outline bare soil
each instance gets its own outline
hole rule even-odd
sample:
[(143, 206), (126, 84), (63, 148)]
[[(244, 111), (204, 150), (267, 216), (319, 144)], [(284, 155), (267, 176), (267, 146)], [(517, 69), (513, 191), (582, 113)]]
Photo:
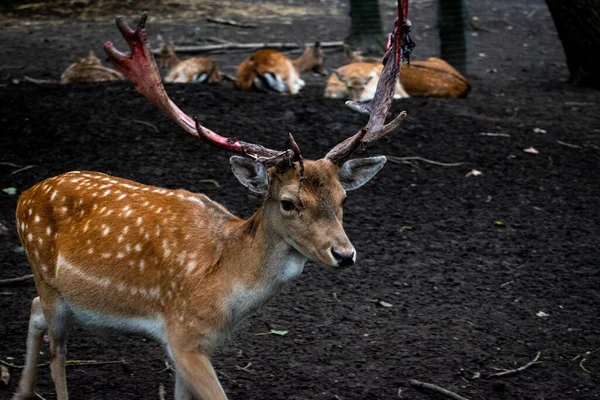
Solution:
[[(401, 130), (356, 155), (413, 156), (462, 166), (441, 166), (414, 159), (401, 163), (389, 163), (371, 183), (350, 195), (345, 210), (345, 227), (359, 254), (357, 265), (340, 273), (308, 262), (302, 277), (250, 319), (213, 358), (225, 391), (234, 399), (433, 399), (433, 395), (410, 388), (409, 379), (435, 383), (471, 399), (585, 400), (600, 399), (600, 270), (599, 266), (600, 132), (600, 92), (569, 86), (562, 49), (543, 1), (486, 1), (472, 3), (469, 10), (487, 30), (470, 32), (470, 97), (454, 100), (411, 98), (394, 104), (394, 112), (406, 109), (409, 115)], [(226, 154), (207, 148), (157, 112), (128, 82), (99, 84), (37, 85), (23, 81), (23, 76), (56, 80), (75, 55), (85, 55), (91, 47), (100, 56), (103, 41), (114, 40), (118, 48), (126, 48), (113, 22), (113, 13), (124, 12), (133, 19), (140, 13), (134, 2), (133, 9), (95, 10), (92, 18), (82, 14), (52, 15), (4, 10), (0, 35), (0, 189), (16, 188), (17, 196), (0, 191), (0, 279), (25, 275), (30, 271), (16, 234), (14, 214), (18, 194), (40, 180), (71, 170), (93, 170), (168, 188), (182, 188), (205, 193), (239, 215), (248, 216), (260, 206), (261, 200), (247, 192), (230, 173)], [(167, 85), (167, 92), (186, 112), (198, 114), (204, 124), (220, 133), (277, 148), (285, 147), (287, 132), (293, 132), (306, 157), (321, 158), (332, 145), (355, 132), (367, 121), (338, 102), (322, 98), (324, 78), (307, 76), (308, 87), (296, 97), (240, 92), (227, 82), (220, 86)], [(156, 36), (189, 44), (210, 36), (243, 43), (261, 40), (341, 40), (347, 31), (347, 3), (331, 2), (255, 3), (230, 2), (221, 14), (213, 2), (212, 14), (261, 24), (253, 30), (206, 23), (201, 15), (190, 21), (189, 14), (165, 13), (163, 1), (150, 8), (149, 35), (156, 46)], [(73, 399), (157, 399), (159, 383), (165, 384), (168, 398), (172, 397), (173, 372), (165, 369), (165, 354), (161, 346), (138, 335), (91, 331), (75, 325), (69, 339), (69, 360), (126, 361), (126, 365), (68, 366), (69, 391)], [(17, 286), (0, 287), (0, 360), (23, 365), (29, 307), (36, 290), (30, 282)], [(432, 2), (415, 1), (411, 6), (417, 59), (436, 54)], [(486, 374), (527, 364), (540, 351), (540, 363), (511, 376), (473, 379), (475, 373)], [(40, 368), (38, 391), (46, 400), (56, 399), (48, 367)], [(246, 53), (217, 54), (216, 60), (231, 74)], [(9, 387), (0, 387), (0, 398), (8, 399), (16, 388), (20, 369), (12, 367)], [(329, 52), (326, 64), (331, 68), (341, 63), (341, 52)], [(394, 13), (392, 4), (382, 7), (388, 26)], [(286, 336), (258, 335), (271, 329), (288, 330)], [(465, 176), (473, 169), (483, 172), (480, 176)], [(254, 6), (264, 12), (243, 14)]]

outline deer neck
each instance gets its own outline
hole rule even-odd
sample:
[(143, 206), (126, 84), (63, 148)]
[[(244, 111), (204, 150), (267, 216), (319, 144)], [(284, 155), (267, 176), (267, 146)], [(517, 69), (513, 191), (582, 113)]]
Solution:
[(231, 253), (226, 263), (227, 267), (232, 269), (230, 274), (231, 282), (230, 292), (225, 301), (229, 309), (229, 323), (232, 328), (243, 319), (260, 307), (279, 292), (284, 285), (300, 275), (306, 262), (307, 258), (299, 252), (292, 246), (271, 227), (262, 206), (251, 218), (238, 224), (233, 230), (231, 244)]
[(301, 74), (310, 70), (314, 67), (314, 62), (312, 53), (312, 49), (306, 49), (301, 56), (296, 59), (292, 60), (292, 64), (298, 73)]

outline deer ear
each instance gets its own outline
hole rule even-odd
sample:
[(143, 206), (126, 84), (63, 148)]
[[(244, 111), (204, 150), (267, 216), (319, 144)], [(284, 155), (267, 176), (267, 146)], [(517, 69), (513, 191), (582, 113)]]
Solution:
[(268, 172), (263, 164), (254, 160), (245, 157), (237, 156), (231, 156), (230, 161), (232, 170), (237, 179), (245, 186), (253, 192), (265, 195), (268, 193)]
[(363, 185), (376, 175), (378, 171), (382, 168), (386, 161), (386, 156), (376, 156), (367, 158), (348, 160), (342, 166), (338, 174), (338, 178), (342, 186), (346, 190), (353, 190)]

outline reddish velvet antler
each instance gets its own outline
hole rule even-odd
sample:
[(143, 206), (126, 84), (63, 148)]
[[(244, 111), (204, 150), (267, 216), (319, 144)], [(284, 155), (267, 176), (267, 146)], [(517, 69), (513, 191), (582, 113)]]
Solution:
[(147, 40), (147, 34), (145, 28), (147, 17), (147, 12), (143, 12), (136, 30), (132, 30), (122, 16), (116, 18), (117, 26), (130, 47), (131, 53), (127, 55), (117, 50), (109, 40), (104, 46), (105, 51), (111, 62), (134, 83), (137, 91), (145, 97), (156, 107), (161, 110), (188, 132), (213, 146), (233, 152), (242, 154), (269, 165), (288, 166), (294, 161), (299, 159), (299, 149), (293, 141), (294, 150), (279, 151), (266, 148), (263, 146), (221, 136), (209, 129), (199, 124), (197, 118), (192, 119), (174, 104), (167, 94), (162, 83), (159, 71)]
[(386, 116), (391, 106), (402, 62), (403, 45), (402, 41), (405, 36), (403, 30), (407, 31), (411, 25), (407, 18), (408, 0), (399, 0), (398, 5), (398, 14), (393, 33), (389, 36), (386, 53), (383, 58), (384, 67), (378, 82), (374, 97), (369, 103), (360, 103), (352, 101), (345, 102), (347, 106), (358, 112), (371, 115), (367, 125), (354, 135), (348, 138), (331, 149), (325, 158), (335, 162), (339, 161), (347, 157), (362, 144), (372, 142), (395, 130), (406, 116), (406, 112), (402, 111), (391, 123), (385, 124)]

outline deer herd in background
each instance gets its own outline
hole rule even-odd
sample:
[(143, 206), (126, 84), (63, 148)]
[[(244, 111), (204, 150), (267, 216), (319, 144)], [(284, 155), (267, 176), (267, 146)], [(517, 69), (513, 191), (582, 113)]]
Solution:
[[(302, 75), (311, 71), (326, 77), (328, 73), (324, 66), (324, 53), (319, 41), (306, 48), (301, 56), (292, 60), (279, 51), (269, 49), (257, 50), (238, 66), (235, 82), (238, 89), (282, 93), (297, 94), (305, 85)], [(430, 58), (425, 61), (413, 61), (404, 67), (397, 83), (394, 99), (399, 99), (414, 96), (454, 98), (466, 96), (470, 88), (466, 78), (444, 60), (437, 58)], [(362, 102), (372, 100), (383, 66), (379, 58), (366, 57), (345, 47), (345, 64), (332, 72), (326, 83), (324, 94), (325, 98), (346, 99)], [(177, 55), (174, 43), (161, 44), (159, 52), (160, 66), (167, 71), (163, 82), (188, 83), (205, 83), (218, 84), (227, 76), (220, 72), (215, 62), (209, 57), (193, 57), (182, 61)], [(69, 66), (61, 76), (60, 83), (124, 80), (123, 75), (115, 70), (102, 66), (100, 61), (91, 50), (87, 58), (76, 57), (75, 63)]]

